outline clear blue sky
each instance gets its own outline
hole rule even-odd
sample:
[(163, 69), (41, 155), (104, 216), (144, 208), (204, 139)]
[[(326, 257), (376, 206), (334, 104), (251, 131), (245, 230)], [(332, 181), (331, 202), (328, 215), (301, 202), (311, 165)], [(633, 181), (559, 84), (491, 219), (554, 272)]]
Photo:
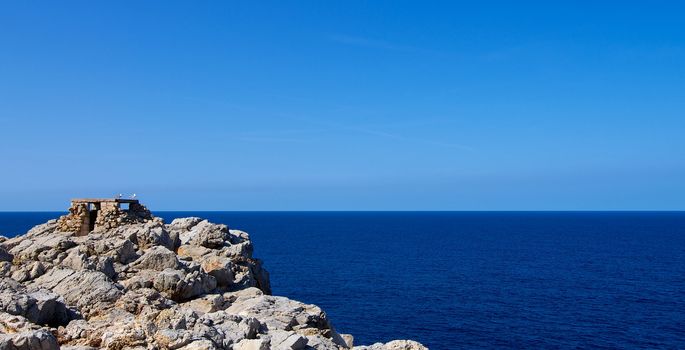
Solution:
[(70, 197), (136, 193), (154, 210), (561, 210), (685, 209), (685, 7), (678, 1), (486, 2), (324, 1), (299, 2), (7, 1), (0, 3), (0, 210), (65, 210)]

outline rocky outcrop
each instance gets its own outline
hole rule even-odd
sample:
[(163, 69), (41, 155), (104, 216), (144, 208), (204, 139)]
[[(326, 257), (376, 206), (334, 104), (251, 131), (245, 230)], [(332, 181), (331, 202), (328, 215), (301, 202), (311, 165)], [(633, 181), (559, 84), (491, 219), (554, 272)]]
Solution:
[(48, 328), (39, 326), (29, 321), (23, 317), (0, 312), (0, 349), (15, 350), (51, 350), (60, 349), (57, 340)]
[(423, 345), (415, 341), (407, 340), (396, 340), (384, 344), (378, 343), (368, 346), (364, 346), (354, 347), (355, 350), (415, 350), (426, 349)]
[[(53, 220), (35, 227), (25, 235), (0, 241), (0, 349), (179, 349), (256, 349), (327, 349), (336, 350), (353, 348), (353, 337), (336, 333), (327, 316), (319, 307), (272, 295), (267, 272), (260, 261), (252, 256), (253, 247), (248, 234), (197, 218), (178, 219), (167, 225), (158, 217), (147, 220), (94, 231), (82, 237), (74, 232), (62, 232), (60, 222)], [(397, 341), (354, 348), (373, 350), (409, 350), (426, 348), (415, 342)]]

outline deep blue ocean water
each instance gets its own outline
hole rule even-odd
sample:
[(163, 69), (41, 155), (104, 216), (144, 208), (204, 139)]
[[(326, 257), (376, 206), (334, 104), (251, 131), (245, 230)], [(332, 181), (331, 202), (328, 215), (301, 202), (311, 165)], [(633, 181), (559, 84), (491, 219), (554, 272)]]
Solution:
[[(685, 212), (175, 212), (156, 212), (168, 221), (176, 217), (199, 216), (249, 232), (255, 244), (255, 256), (263, 259), (270, 274), (274, 294), (322, 306), (339, 332), (353, 334), (358, 345), (401, 338), (416, 339), (433, 349), (506, 348), (645, 348), (685, 349)], [(60, 213), (0, 213), (0, 234), (22, 233), (34, 225), (55, 217)]]

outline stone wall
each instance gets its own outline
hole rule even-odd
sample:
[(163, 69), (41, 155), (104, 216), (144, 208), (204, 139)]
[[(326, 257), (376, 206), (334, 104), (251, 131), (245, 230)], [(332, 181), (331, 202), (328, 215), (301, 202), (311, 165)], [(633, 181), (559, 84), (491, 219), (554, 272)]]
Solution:
[[(109, 230), (123, 225), (141, 223), (151, 220), (153, 217), (151, 213), (145, 206), (138, 203), (129, 203), (129, 210), (124, 210), (119, 207), (120, 203), (112, 201), (110, 202), (102, 202), (95, 204), (99, 207), (94, 225), (94, 231), (101, 230)], [(57, 225), (58, 231), (65, 232), (72, 232), (78, 235), (87, 235), (90, 231), (90, 214), (87, 203), (76, 202), (72, 204), (69, 210), (69, 214), (62, 216), (58, 219)]]
[(78, 234), (85, 230), (87, 234), (90, 219), (89, 221), (89, 212), (86, 204), (82, 203), (73, 203), (69, 209), (69, 214), (62, 216), (58, 219), (58, 230), (62, 232), (73, 232)]
[(98, 214), (95, 224), (95, 230), (109, 230), (123, 225), (141, 223), (152, 219), (152, 214), (145, 206), (137, 203), (131, 203), (128, 210), (123, 210), (118, 207), (116, 203), (102, 203), (100, 212)]

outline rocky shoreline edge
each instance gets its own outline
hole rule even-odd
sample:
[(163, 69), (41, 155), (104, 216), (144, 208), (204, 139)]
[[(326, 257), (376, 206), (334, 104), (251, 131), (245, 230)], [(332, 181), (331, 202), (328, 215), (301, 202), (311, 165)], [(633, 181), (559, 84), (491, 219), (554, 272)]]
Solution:
[(289, 349), (423, 350), (428, 348), (414, 341), (402, 340), (356, 347), (352, 336), (336, 332), (326, 314), (318, 307), (271, 294), (268, 274), (259, 260), (252, 257), (253, 245), (247, 233), (195, 217), (178, 219), (166, 225), (161, 218), (152, 217), (144, 222), (128, 223), (115, 228), (97, 229), (84, 236), (60, 231), (59, 220), (51, 220), (35, 227), (24, 235), (13, 238), (0, 237), (0, 350), (35, 349), (180, 349), (185, 350), (218, 349), (252, 350)]

